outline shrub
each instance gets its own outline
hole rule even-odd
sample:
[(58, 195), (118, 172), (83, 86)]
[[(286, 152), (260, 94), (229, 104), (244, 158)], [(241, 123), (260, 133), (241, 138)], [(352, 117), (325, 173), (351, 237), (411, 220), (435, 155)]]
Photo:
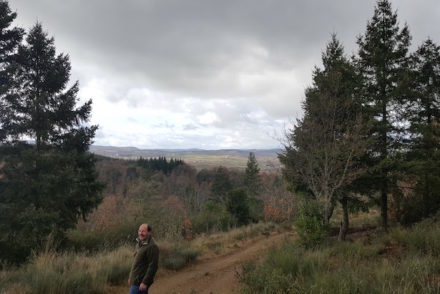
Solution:
[(307, 201), (303, 200), (300, 204), (298, 210), (298, 216), (295, 224), (298, 232), (300, 245), (301, 244), (307, 248), (315, 247), (322, 243), (328, 235), (328, 226), (324, 224), (324, 219), (317, 205), (314, 201), (310, 200)]
[(237, 225), (239, 226), (248, 224), (250, 217), (249, 213), (249, 209), (248, 196), (244, 190), (233, 190), (228, 194), (227, 207), (229, 213), (234, 216), (237, 221)]
[(226, 210), (225, 206), (218, 203), (209, 202), (205, 204), (205, 205), (201, 213), (195, 217), (191, 220), (193, 225), (193, 232), (196, 233), (209, 232), (226, 231), (232, 227), (236, 222), (232, 215)]

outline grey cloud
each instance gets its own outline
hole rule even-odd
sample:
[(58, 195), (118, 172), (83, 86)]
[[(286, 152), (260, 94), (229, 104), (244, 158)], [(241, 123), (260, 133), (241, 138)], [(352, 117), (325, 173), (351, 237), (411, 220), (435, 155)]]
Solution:
[[(32, 20), (38, 19), (49, 27), (51, 33), (69, 43), (68, 50), (86, 62), (93, 62), (102, 68), (111, 70), (115, 76), (130, 77), (147, 86), (162, 91), (171, 91), (186, 95), (206, 97), (216, 96), (220, 98), (229, 97), (248, 96), (250, 92), (240, 88), (237, 77), (242, 72), (260, 71), (262, 67), (251, 68), (256, 63), (275, 72), (291, 69), (309, 67), (318, 61), (320, 53), (331, 33), (337, 32), (348, 48), (348, 54), (355, 48), (355, 36), (363, 32), (366, 22), (371, 15), (375, 1), (355, 1), (351, 0), (333, 1), (274, 1), (264, 0), (220, 1), (198, 0), (192, 1), (170, 0), (132, 1), (85, 0), (67, 1), (45, 0), (16, 0), (12, 3), (25, 18)], [(401, 0), (396, 5), (412, 13), (407, 16), (415, 21), (424, 20), (415, 13), (420, 10), (418, 2)], [(258, 48), (266, 52), (263, 56), (254, 51)], [(431, 6), (440, 7), (431, 1)], [(242, 64), (247, 58), (250, 63)]]
[[(185, 140), (209, 145), (209, 139), (218, 142), (218, 138), (200, 134), (200, 130), (212, 127), (223, 140), (234, 140), (242, 142), (263, 142), (255, 128), (261, 128), (267, 132), (279, 125), (278, 121), (301, 116), (300, 102), (305, 89), (310, 83), (313, 66), (320, 64), (321, 53), (332, 33), (336, 33), (346, 47), (348, 56), (356, 51), (355, 36), (364, 33), (367, 20), (371, 17), (376, 0), (305, 1), (283, 0), (133, 0), (121, 1), (99, 0), (10, 0), (10, 6), (19, 13), (17, 23), (29, 28), (37, 20), (42, 22), (45, 29), (56, 38), (56, 48), (71, 55), (74, 79), (80, 79), (81, 86), (97, 81), (105, 99), (113, 103), (123, 101), (132, 108), (146, 107), (166, 109), (193, 118), (191, 122), (185, 122), (181, 127), (186, 137), (169, 134), (168, 138), (150, 138), (152, 144), (169, 144), (182, 145)], [(399, 11), (400, 23), (408, 22), (416, 46), (429, 35), (436, 41), (440, 42), (439, 20), (440, 2), (435, 0), (393, 0), (393, 7)], [(218, 116), (218, 120), (210, 124), (202, 125), (194, 118), (212, 110)], [(233, 134), (234, 130), (238, 130), (243, 141)], [(119, 141), (131, 139), (120, 134)], [(263, 117), (252, 117), (256, 113), (264, 113)], [(168, 128), (163, 122), (159, 122), (160, 128)], [(139, 140), (143, 140), (146, 134), (141, 134)]]
[[(38, 19), (59, 39), (67, 40), (69, 51), (85, 61), (93, 62), (103, 68), (109, 68), (116, 75), (141, 77), (147, 85), (162, 90), (171, 90), (198, 96), (208, 96), (217, 95), (221, 97), (245, 95), (247, 91), (240, 91), (240, 87), (234, 81), (238, 72), (245, 71), (259, 71), (261, 68), (252, 68), (252, 62), (263, 62), (265, 67), (277, 71), (300, 67), (308, 64), (311, 50), (318, 54), (331, 33), (336, 30), (350, 35), (351, 44), (358, 28), (364, 24), (363, 20), (359, 21), (359, 15), (366, 20), (373, 5), (367, 1), (252, 1), (208, 1), (204, 0), (190, 1), (173, 0), (137, 1), (79, 0), (75, 1), (25, 0), (16, 0), (11, 4), (18, 9), (19, 14), (31, 20)], [(268, 52), (263, 56), (259, 55), (255, 48)], [(241, 62), (246, 59), (250, 59), (249, 65)]]

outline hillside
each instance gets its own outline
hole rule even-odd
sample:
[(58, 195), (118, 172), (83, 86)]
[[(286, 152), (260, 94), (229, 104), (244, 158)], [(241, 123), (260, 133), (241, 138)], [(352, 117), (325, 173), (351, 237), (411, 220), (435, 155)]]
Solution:
[(221, 165), (230, 168), (245, 169), (249, 152), (254, 152), (260, 165), (261, 170), (266, 171), (278, 171), (281, 166), (278, 160), (277, 155), (283, 150), (279, 149), (231, 149), (213, 150), (191, 149), (141, 149), (134, 147), (124, 147), (100, 146), (92, 145), (89, 150), (96, 154), (113, 158), (130, 159), (138, 159), (140, 156), (146, 158), (163, 156), (169, 158), (177, 158), (183, 160), (197, 169), (210, 168)]

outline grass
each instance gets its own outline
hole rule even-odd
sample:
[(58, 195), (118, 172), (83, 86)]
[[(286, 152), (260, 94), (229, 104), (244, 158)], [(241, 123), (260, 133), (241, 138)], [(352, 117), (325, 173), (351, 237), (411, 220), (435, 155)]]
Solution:
[(51, 252), (45, 252), (33, 257), (31, 261), (26, 265), (15, 269), (4, 270), (0, 272), (0, 293), (34, 293), (38, 294), (67, 293), (106, 293), (106, 285), (116, 285), (126, 281), (131, 267), (132, 250), (125, 246), (112, 251), (106, 251), (93, 255), (81, 254), (70, 252), (61, 253)]
[(288, 242), (280, 247), (271, 249), (266, 257), (261, 262), (254, 261), (244, 266), (240, 277), (243, 284), (242, 293), (440, 293), (440, 222), (429, 220), (410, 228), (395, 227), (388, 235), (375, 232), (373, 237), (365, 239), (359, 238), (352, 242), (342, 242), (332, 241), (320, 248), (313, 250), (304, 249), (293, 242)]
[[(0, 272), (0, 293), (33, 293), (37, 294), (68, 293), (106, 293), (109, 286), (120, 285), (126, 282), (129, 274), (133, 255), (133, 246), (124, 245), (114, 249), (101, 251), (97, 253), (81, 253), (69, 252), (59, 253), (50, 251), (34, 256), (28, 264), (19, 268), (11, 268)], [(195, 261), (200, 253), (197, 249), (193, 248), (190, 243), (184, 242), (175, 243), (167, 242), (159, 242), (160, 254), (160, 267), (173, 270), (178, 270)]]
[(192, 245), (200, 251), (205, 256), (210, 256), (211, 254), (218, 255), (225, 254), (236, 249), (241, 243), (255, 238), (262, 235), (267, 235), (276, 230), (280, 230), (280, 227), (276, 226), (272, 223), (261, 223), (253, 224), (243, 227), (236, 228), (226, 232), (220, 232), (207, 235), (202, 235), (194, 240), (192, 241)]
[[(81, 293), (107, 293), (111, 286), (125, 284), (129, 275), (133, 254), (133, 245), (119, 245), (111, 244), (107, 246), (95, 246), (92, 237), (76, 235), (77, 246), (73, 246), (71, 250), (63, 252), (46, 251), (32, 257), (28, 263), (18, 268), (6, 268), (0, 271), (0, 293), (4, 294), (27, 293), (44, 294), (67, 293), (72, 294)], [(179, 270), (192, 263), (202, 255), (218, 254), (237, 249), (232, 244), (239, 242), (245, 242), (273, 230), (278, 229), (272, 224), (259, 223), (225, 232), (199, 237), (192, 241), (165, 241), (159, 240), (160, 255), (159, 268), (163, 271), (157, 274), (164, 274), (163, 269)], [(86, 251), (77, 251), (81, 248)]]
[(197, 249), (192, 247), (190, 243), (186, 242), (182, 242), (178, 243), (160, 243), (160, 262), (164, 268), (171, 270), (177, 270), (181, 269), (191, 263), (195, 261), (198, 256), (200, 255), (200, 251)]

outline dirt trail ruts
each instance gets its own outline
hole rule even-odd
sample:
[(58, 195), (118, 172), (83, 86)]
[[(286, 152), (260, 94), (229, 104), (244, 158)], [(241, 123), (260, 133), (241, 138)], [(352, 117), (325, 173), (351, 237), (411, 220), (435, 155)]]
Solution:
[[(151, 287), (149, 293), (154, 294), (169, 294), (210, 293), (214, 294), (233, 293), (238, 292), (239, 288), (239, 283), (236, 276), (236, 271), (240, 270), (242, 264), (247, 261), (256, 259), (264, 255), (266, 250), (272, 246), (282, 243), (282, 241), (289, 237), (290, 233), (285, 232), (279, 233), (274, 233), (268, 236), (262, 236), (255, 239), (251, 240), (241, 247), (226, 255), (220, 256), (207, 260), (200, 261), (180, 271), (166, 275), (159, 276)], [(128, 293), (128, 287), (119, 287), (111, 293)]]

